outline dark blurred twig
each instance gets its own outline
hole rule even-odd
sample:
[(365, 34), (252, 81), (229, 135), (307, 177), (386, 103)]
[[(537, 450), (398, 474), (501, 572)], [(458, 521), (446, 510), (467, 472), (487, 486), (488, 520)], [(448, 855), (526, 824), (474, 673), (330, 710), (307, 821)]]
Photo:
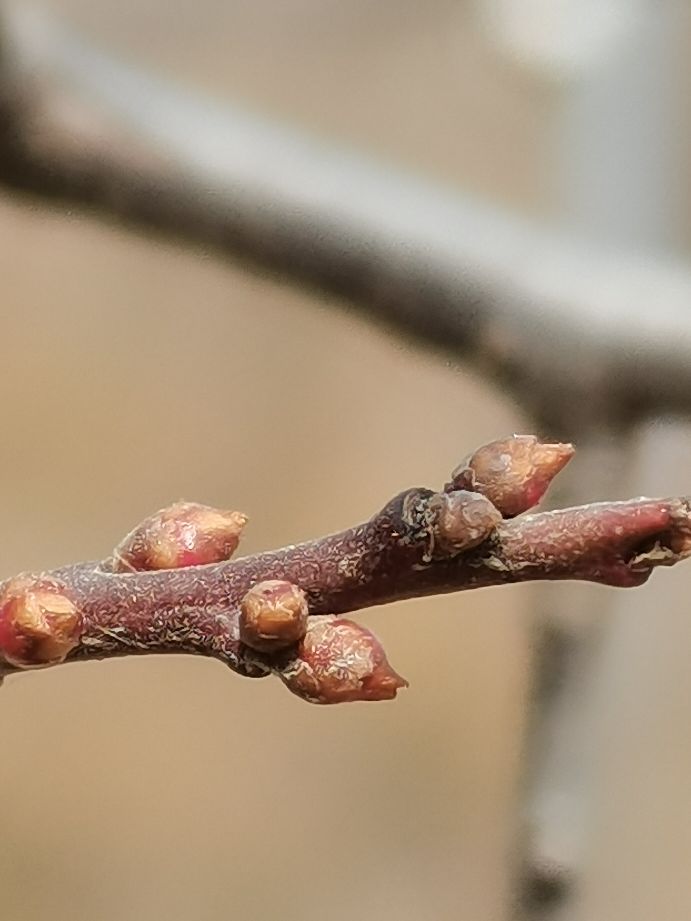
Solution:
[[(75, 202), (107, 216), (218, 249), (268, 271), (342, 297), (369, 315), (469, 362), (502, 383), (545, 424), (577, 430), (583, 399), (607, 399), (604, 415), (621, 420), (648, 410), (686, 409), (691, 403), (691, 328), (686, 311), (691, 300), (691, 273), (678, 266), (603, 256), (487, 206), (462, 199), (458, 194), (307, 138), (250, 115), (166, 83), (104, 55), (52, 24), (14, 12), (5, 14), (0, 59), (0, 181), (13, 190)], [(566, 405), (572, 418), (562, 419)]]

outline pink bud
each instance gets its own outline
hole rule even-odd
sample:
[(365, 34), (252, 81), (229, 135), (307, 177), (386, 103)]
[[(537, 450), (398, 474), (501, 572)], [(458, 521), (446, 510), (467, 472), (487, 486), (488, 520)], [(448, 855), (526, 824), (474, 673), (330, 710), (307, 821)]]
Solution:
[(78, 644), (82, 626), (81, 615), (61, 584), (55, 580), (31, 575), (21, 575), (7, 582), (0, 593), (0, 654), (10, 665), (20, 668), (41, 667), (61, 663)]
[(194, 503), (179, 502), (158, 512), (146, 519), (124, 538), (115, 550), (112, 559), (113, 570), (118, 572), (169, 569), (220, 562), (229, 559), (237, 548), (247, 517), (241, 512), (220, 510)]
[(326, 704), (365, 700), (388, 700), (394, 698), (399, 688), (406, 687), (408, 683), (391, 668), (380, 642), (369, 630), (350, 620), (331, 616), (310, 617), (305, 637), (298, 647), (297, 656), (277, 671), (290, 691), (311, 703)]
[(489, 443), (476, 451), (452, 473), (452, 482), (446, 489), (475, 491), (487, 497), (505, 517), (513, 517), (535, 506), (541, 499), (552, 480), (563, 468), (574, 455), (573, 445), (560, 443), (542, 444), (533, 436), (514, 435), (506, 439)]

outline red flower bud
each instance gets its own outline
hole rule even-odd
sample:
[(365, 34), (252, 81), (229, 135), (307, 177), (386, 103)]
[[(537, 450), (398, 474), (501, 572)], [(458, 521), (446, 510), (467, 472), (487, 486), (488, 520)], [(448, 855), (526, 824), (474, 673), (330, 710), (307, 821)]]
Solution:
[(285, 648), (296, 643), (305, 636), (308, 620), (308, 609), (306, 597), (303, 591), (292, 583), (280, 580), (268, 580), (259, 583), (249, 590), (241, 602), (240, 627), (240, 638), (242, 642), (254, 649), (266, 653)]
[(61, 663), (78, 644), (82, 626), (81, 615), (61, 584), (55, 580), (23, 574), (11, 580), (4, 586), (0, 595), (0, 654), (10, 665), (20, 668), (41, 667)]
[(514, 435), (504, 440), (492, 442), (478, 449), (452, 473), (452, 482), (447, 489), (476, 491), (487, 497), (500, 511), (504, 517), (513, 517), (535, 506), (541, 499), (552, 480), (563, 468), (574, 455), (574, 447), (569, 444), (542, 444), (533, 436)]
[(310, 617), (306, 634), (299, 646), (296, 657), (277, 670), (280, 677), (291, 691), (311, 703), (328, 704), (364, 700), (387, 700), (395, 698), (398, 688), (406, 687), (408, 683), (390, 667), (380, 641), (368, 630), (351, 620), (330, 616)]
[(229, 559), (237, 548), (247, 517), (241, 512), (220, 510), (194, 503), (178, 502), (160, 511), (146, 519), (123, 540), (114, 551), (112, 562), (113, 570), (119, 572), (170, 569), (220, 562)]

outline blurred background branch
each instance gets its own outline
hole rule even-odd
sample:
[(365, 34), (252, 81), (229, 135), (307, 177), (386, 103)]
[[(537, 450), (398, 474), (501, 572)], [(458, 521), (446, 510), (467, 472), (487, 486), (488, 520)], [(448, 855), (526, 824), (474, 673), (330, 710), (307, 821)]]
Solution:
[(206, 246), (291, 281), (306, 284), (342, 299), (399, 332), (465, 360), (514, 394), (554, 434), (575, 436), (591, 420), (595, 393), (601, 417), (622, 422), (643, 413), (687, 409), (691, 401), (691, 333), (685, 312), (691, 296), (691, 273), (682, 265), (606, 252), (444, 188), (298, 134), (259, 117), (170, 85), (92, 48), (54, 23), (19, 8), (8, 8), (3, 18), (0, 179), (11, 190), (86, 206), (98, 214)]

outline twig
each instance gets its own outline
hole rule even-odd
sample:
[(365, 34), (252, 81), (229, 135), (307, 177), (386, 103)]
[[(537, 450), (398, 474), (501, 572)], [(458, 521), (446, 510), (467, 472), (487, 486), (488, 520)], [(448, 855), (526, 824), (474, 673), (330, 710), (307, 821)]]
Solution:
[[(82, 563), (34, 576), (20, 576), (4, 584), (0, 593), (0, 645), (9, 671), (74, 659), (103, 658), (134, 653), (190, 652), (216, 657), (241, 674), (258, 677), (275, 670), (297, 694), (320, 702), (391, 697), (401, 685), (371, 634), (339, 618), (330, 619), (326, 637), (324, 615), (339, 615), (395, 600), (533, 580), (581, 579), (621, 587), (641, 586), (656, 566), (673, 564), (691, 554), (691, 500), (679, 498), (602, 503), (505, 519), (501, 513), (514, 514), (539, 499), (553, 476), (572, 454), (569, 446), (545, 446), (523, 435), (482, 447), (455, 471), (452, 480), (441, 493), (415, 487), (397, 496), (365, 524), (309, 542), (232, 561), (207, 563), (211, 555), (225, 556), (234, 549), (245, 516), (213, 511), (186, 503), (146, 520), (105, 563)], [(357, 675), (357, 687), (320, 688), (307, 692), (293, 681), (297, 662), (302, 668), (313, 653), (322, 657), (321, 668), (341, 667), (350, 641), (366, 647), (370, 672)], [(266, 590), (268, 631), (275, 628), (277, 607), (286, 615), (276, 631), (282, 636), (286, 622), (302, 622), (303, 646), (292, 633), (274, 654), (241, 634), (242, 618), (250, 615), (244, 600), (253, 593), (253, 618), (256, 614), (257, 586), (268, 580), (275, 580)], [(301, 621), (301, 597), (305, 597), (310, 624)], [(367, 683), (375, 666), (381, 667), (375, 687)], [(276, 579), (286, 586), (285, 598), (276, 596)], [(170, 555), (170, 545), (176, 545), (186, 558)], [(178, 567), (149, 571), (158, 565)]]

